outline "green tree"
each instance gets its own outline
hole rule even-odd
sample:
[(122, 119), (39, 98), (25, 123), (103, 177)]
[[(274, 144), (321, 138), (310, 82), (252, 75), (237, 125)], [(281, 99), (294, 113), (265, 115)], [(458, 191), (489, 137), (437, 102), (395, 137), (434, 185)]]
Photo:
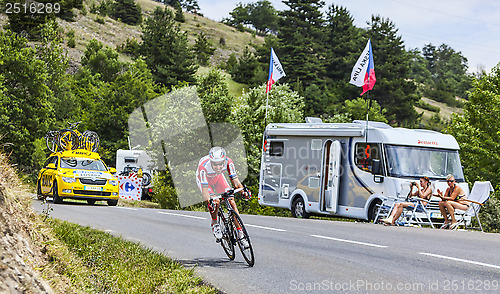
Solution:
[(213, 69), (206, 75), (199, 78), (197, 84), (197, 92), (199, 96), (205, 119), (206, 119), (207, 123), (216, 122), (228, 122), (230, 115), (232, 97), (230, 96), (228, 86), (221, 71)]
[(204, 65), (204, 66), (208, 65), (208, 62), (210, 58), (214, 53), (216, 49), (208, 39), (204, 33), (200, 32), (197, 36), (197, 38), (195, 42), (194, 49), (195, 54), (200, 65)]
[(243, 83), (248, 85), (252, 87), (265, 83), (266, 79), (266, 72), (258, 61), (254, 54), (252, 53), (248, 47), (245, 47), (243, 54), (238, 60), (238, 64), (234, 68), (234, 69), (231, 73), (232, 78), (237, 82)]
[(280, 41), (280, 46), (275, 50), (280, 52), (279, 57), (289, 80), (294, 80), (298, 78), (302, 81), (304, 88), (312, 84), (320, 84), (324, 81), (325, 75), (325, 70), (323, 61), (324, 57), (324, 32), (323, 28), (324, 20), (320, 10), (324, 5), (324, 1), (318, 0), (285, 0), (284, 2), (290, 9), (281, 12), (280, 27), (278, 34)]
[(463, 164), (467, 181), (471, 184), (477, 181), (490, 181), (496, 187), (496, 191), (481, 211), (481, 219), (487, 231), (494, 232), (500, 232), (500, 193), (498, 192), (500, 188), (500, 146), (498, 143), (500, 140), (500, 128), (497, 123), (499, 119), (500, 109), (500, 67), (493, 68), (490, 74), (483, 75), (481, 79), (475, 79), (473, 83), (473, 88), (469, 96), (469, 101), (465, 103), (463, 115), (453, 114), (451, 123), (445, 131), (454, 136), (458, 142), (460, 146), (461, 163)]
[(265, 85), (253, 88), (242, 96), (243, 103), (236, 105), (233, 111), (235, 114), (232, 122), (239, 126), (243, 134), (249, 169), (249, 175), (246, 180), (249, 185), (257, 184), (258, 179), (262, 146), (262, 135), (264, 131), (266, 123), (277, 123), (300, 122), (304, 122), (304, 98), (298, 95), (298, 93), (291, 90), (287, 84), (279, 84), (273, 86), (272, 91), (269, 92), (267, 119), (265, 119), (266, 107), (266, 100)]
[(462, 115), (454, 114), (452, 117), (452, 122), (446, 131), (455, 137), (459, 143), (461, 148), (461, 158), (469, 181), (472, 182), (478, 180), (489, 180), (496, 185), (500, 184), (500, 146), (498, 143), (500, 140), (500, 128), (498, 124), (500, 112), (500, 67), (495, 67), (489, 75), (485, 75), (482, 79), (474, 81), (474, 87), (469, 96), (469, 101), (465, 103), (464, 110)]
[[(362, 37), (362, 30), (354, 26), (354, 19), (346, 8), (335, 5), (331, 5), (328, 10), (326, 20), (326, 28), (325, 26), (327, 40), (326, 45), (326, 75), (331, 89), (336, 89), (332, 91), (338, 95), (334, 98), (341, 101), (355, 97), (359, 95), (360, 90), (347, 83), (350, 79), (350, 74), (354, 65), (359, 57), (359, 48), (363, 48), (365, 40)], [(334, 103), (334, 101), (330, 100), (325, 103), (329, 104)]]
[(267, 0), (261, 0), (254, 3), (250, 4), (251, 9), (250, 12), (250, 22), (257, 31), (258, 33), (263, 34), (270, 32), (277, 32), (279, 27), (278, 23), (279, 19), (278, 12), (273, 6), (271, 2)]
[(146, 19), (143, 26), (143, 41), (141, 50), (151, 71), (156, 82), (169, 88), (183, 81), (190, 83), (194, 83), (197, 66), (193, 57), (193, 53), (189, 49), (187, 39), (187, 33), (182, 33), (178, 25), (175, 23), (173, 13), (167, 8), (163, 9), (157, 7), (150, 18)]
[(99, 74), (104, 81), (109, 82), (114, 80), (118, 76), (120, 72), (126, 69), (126, 64), (122, 62), (118, 59), (119, 54), (113, 49), (108, 47), (104, 47), (102, 43), (94, 39), (92, 39), (87, 46), (83, 57), (81, 61), (82, 66), (86, 67), (94, 74)]
[(180, 5), (177, 5), (175, 8), (175, 21), (182, 23), (184, 23), (186, 20), (184, 14)]
[[(11, 1), (1, 1), (2, 6), (6, 7), (6, 3), (11, 3), (13, 7), (15, 5), (22, 8), (23, 13), (9, 13), (7, 14), (8, 20), (7, 29), (22, 35), (30, 40), (35, 39), (39, 39), (40, 35), (40, 31), (44, 24), (52, 20), (55, 20), (55, 13), (24, 13), (24, 5), (29, 2), (22, 0), (15, 0)], [(42, 0), (41, 3), (53, 3), (46, 0)], [(11, 10), (14, 12), (14, 8)]]
[(128, 144), (127, 140), (128, 132), (128, 120), (129, 116), (134, 110), (153, 98), (157, 96), (151, 74), (144, 60), (138, 58), (135, 62), (127, 66), (127, 70), (117, 75), (115, 79), (109, 83), (104, 85), (100, 90), (100, 97), (94, 97), (93, 106), (91, 110), (85, 117), (84, 122), (87, 127), (99, 134), (101, 141), (100, 154), (107, 163), (114, 166), (116, 155), (116, 150), (127, 148)]
[(142, 21), (142, 10), (140, 5), (133, 0), (115, 0), (111, 6), (111, 11), (110, 16), (116, 19), (120, 19), (124, 23), (132, 25), (139, 25)]
[(12, 151), (11, 160), (22, 167), (31, 166), (33, 159), (31, 155), (35, 149), (34, 143), (36, 139), (44, 136), (54, 115), (54, 110), (51, 103), (52, 92), (47, 84), (49, 77), (44, 61), (40, 60), (35, 49), (28, 45), (27, 39), (9, 31), (1, 31), (0, 36), (0, 132), (2, 136), (0, 141)]
[(427, 60), (428, 69), (432, 75), (426, 93), (429, 97), (449, 104), (452, 106), (457, 106), (461, 103), (456, 102), (455, 95), (467, 99), (467, 92), (471, 87), (472, 79), (471, 75), (467, 74), (468, 65), (467, 60), (461, 53), (456, 51), (444, 43), (437, 48), (430, 43), (423, 48), (423, 57)]
[[(366, 120), (367, 108), (367, 100), (360, 97), (352, 100), (346, 100), (344, 103), (343, 112), (349, 115), (351, 120)], [(368, 113), (369, 113), (369, 121), (377, 121), (386, 123), (388, 122), (384, 114), (387, 112), (385, 109), (381, 108), (377, 101), (370, 101), (370, 105)]]
[(405, 51), (403, 39), (398, 34), (398, 30), (392, 21), (378, 16), (372, 16), (367, 35), (370, 36), (374, 56), (375, 70), (377, 78), (376, 85), (370, 93), (371, 99), (375, 99), (381, 107), (387, 109), (387, 119), (401, 125), (410, 126), (415, 126), (420, 116), (415, 110), (413, 106), (421, 98), (415, 93), (416, 87), (414, 82), (410, 80), (410, 55)]

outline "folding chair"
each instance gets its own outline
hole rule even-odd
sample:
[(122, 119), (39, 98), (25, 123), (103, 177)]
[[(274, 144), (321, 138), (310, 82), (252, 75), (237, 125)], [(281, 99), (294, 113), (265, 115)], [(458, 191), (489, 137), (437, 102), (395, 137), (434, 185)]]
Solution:
[[(430, 215), (424, 203), (430, 201), (421, 198), (415, 197), (409, 200), (409, 202), (413, 202), (415, 206), (412, 206), (405, 208), (401, 216), (396, 223), (400, 223), (403, 225), (409, 225), (415, 223), (420, 227), (423, 225), (431, 225), (432, 228), (435, 228), (431, 219)], [(425, 218), (428, 221), (424, 221)]]
[(471, 192), (467, 198), (467, 200), (470, 204), (468, 210), (455, 210), (455, 216), (457, 220), (459, 225), (464, 225), (466, 230), (471, 223), (472, 219), (475, 215), (479, 224), (480, 229), (484, 232), (480, 220), (479, 215), (479, 211), (484, 203), (488, 200), (490, 196), (490, 192), (494, 192), (494, 189), (489, 181), (476, 181), (473, 187)]
[(383, 219), (389, 217), (395, 204), (398, 202), (398, 198), (385, 196), (382, 200), (382, 203), (378, 204), (376, 204), (377, 210), (377, 212), (373, 222), (375, 224), (379, 222)]

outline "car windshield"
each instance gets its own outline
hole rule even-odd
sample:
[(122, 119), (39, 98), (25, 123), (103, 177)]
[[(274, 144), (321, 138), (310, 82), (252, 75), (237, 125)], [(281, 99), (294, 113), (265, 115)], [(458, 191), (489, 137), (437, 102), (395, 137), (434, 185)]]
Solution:
[(386, 145), (385, 148), (387, 159), (388, 174), (393, 177), (410, 178), (419, 178), (423, 176), (427, 176), (432, 179), (446, 179), (447, 174), (452, 174), (457, 181), (464, 181), (464, 177), (459, 157), (458, 151), (432, 148), (406, 146)]
[(61, 158), (61, 168), (78, 169), (88, 170), (101, 171), (107, 171), (107, 169), (103, 162), (99, 160), (95, 160), (86, 158)]

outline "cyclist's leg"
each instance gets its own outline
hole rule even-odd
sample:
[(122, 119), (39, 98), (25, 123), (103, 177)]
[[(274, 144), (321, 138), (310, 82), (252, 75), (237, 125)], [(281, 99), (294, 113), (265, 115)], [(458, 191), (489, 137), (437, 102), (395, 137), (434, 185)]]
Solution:
[(220, 204), (219, 198), (212, 201), (213, 205), (211, 205), (210, 201), (210, 197), (214, 196), (215, 194), (211, 185), (203, 185), (197, 178), (197, 184), (202, 194), (203, 199), (207, 205), (212, 221), (212, 225), (215, 225), (217, 222), (217, 218), (218, 208)]
[[(216, 177), (217, 181), (214, 186), (217, 193), (220, 194), (232, 188), (230, 186), (223, 174), (221, 174)], [(239, 214), (236, 204), (234, 200), (234, 197), (229, 197), (228, 200), (231, 206), (235, 212)], [(234, 223), (237, 229), (240, 230), (241, 228), (240, 224), (235, 219)]]

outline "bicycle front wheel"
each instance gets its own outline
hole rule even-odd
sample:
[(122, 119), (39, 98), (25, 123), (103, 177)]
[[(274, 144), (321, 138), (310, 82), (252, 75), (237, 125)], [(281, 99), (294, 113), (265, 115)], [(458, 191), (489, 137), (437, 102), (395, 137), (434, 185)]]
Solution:
[(251, 268), (254, 264), (255, 259), (254, 258), (254, 254), (253, 249), (250, 238), (245, 227), (241, 218), (238, 214), (234, 213), (231, 215), (233, 216), (233, 220), (240, 224), (243, 234), (240, 236), (235, 226), (233, 226), (234, 230), (234, 234), (236, 239), (236, 242), (245, 260)]
[(235, 257), (235, 251), (231, 227), (233, 226), (227, 222), (229, 222), (228, 218), (224, 217), (224, 214), (220, 212), (221, 207), (220, 209), (219, 207), (219, 215), (218, 220), (222, 233), (223, 238), (219, 241), (229, 259), (234, 261)]

